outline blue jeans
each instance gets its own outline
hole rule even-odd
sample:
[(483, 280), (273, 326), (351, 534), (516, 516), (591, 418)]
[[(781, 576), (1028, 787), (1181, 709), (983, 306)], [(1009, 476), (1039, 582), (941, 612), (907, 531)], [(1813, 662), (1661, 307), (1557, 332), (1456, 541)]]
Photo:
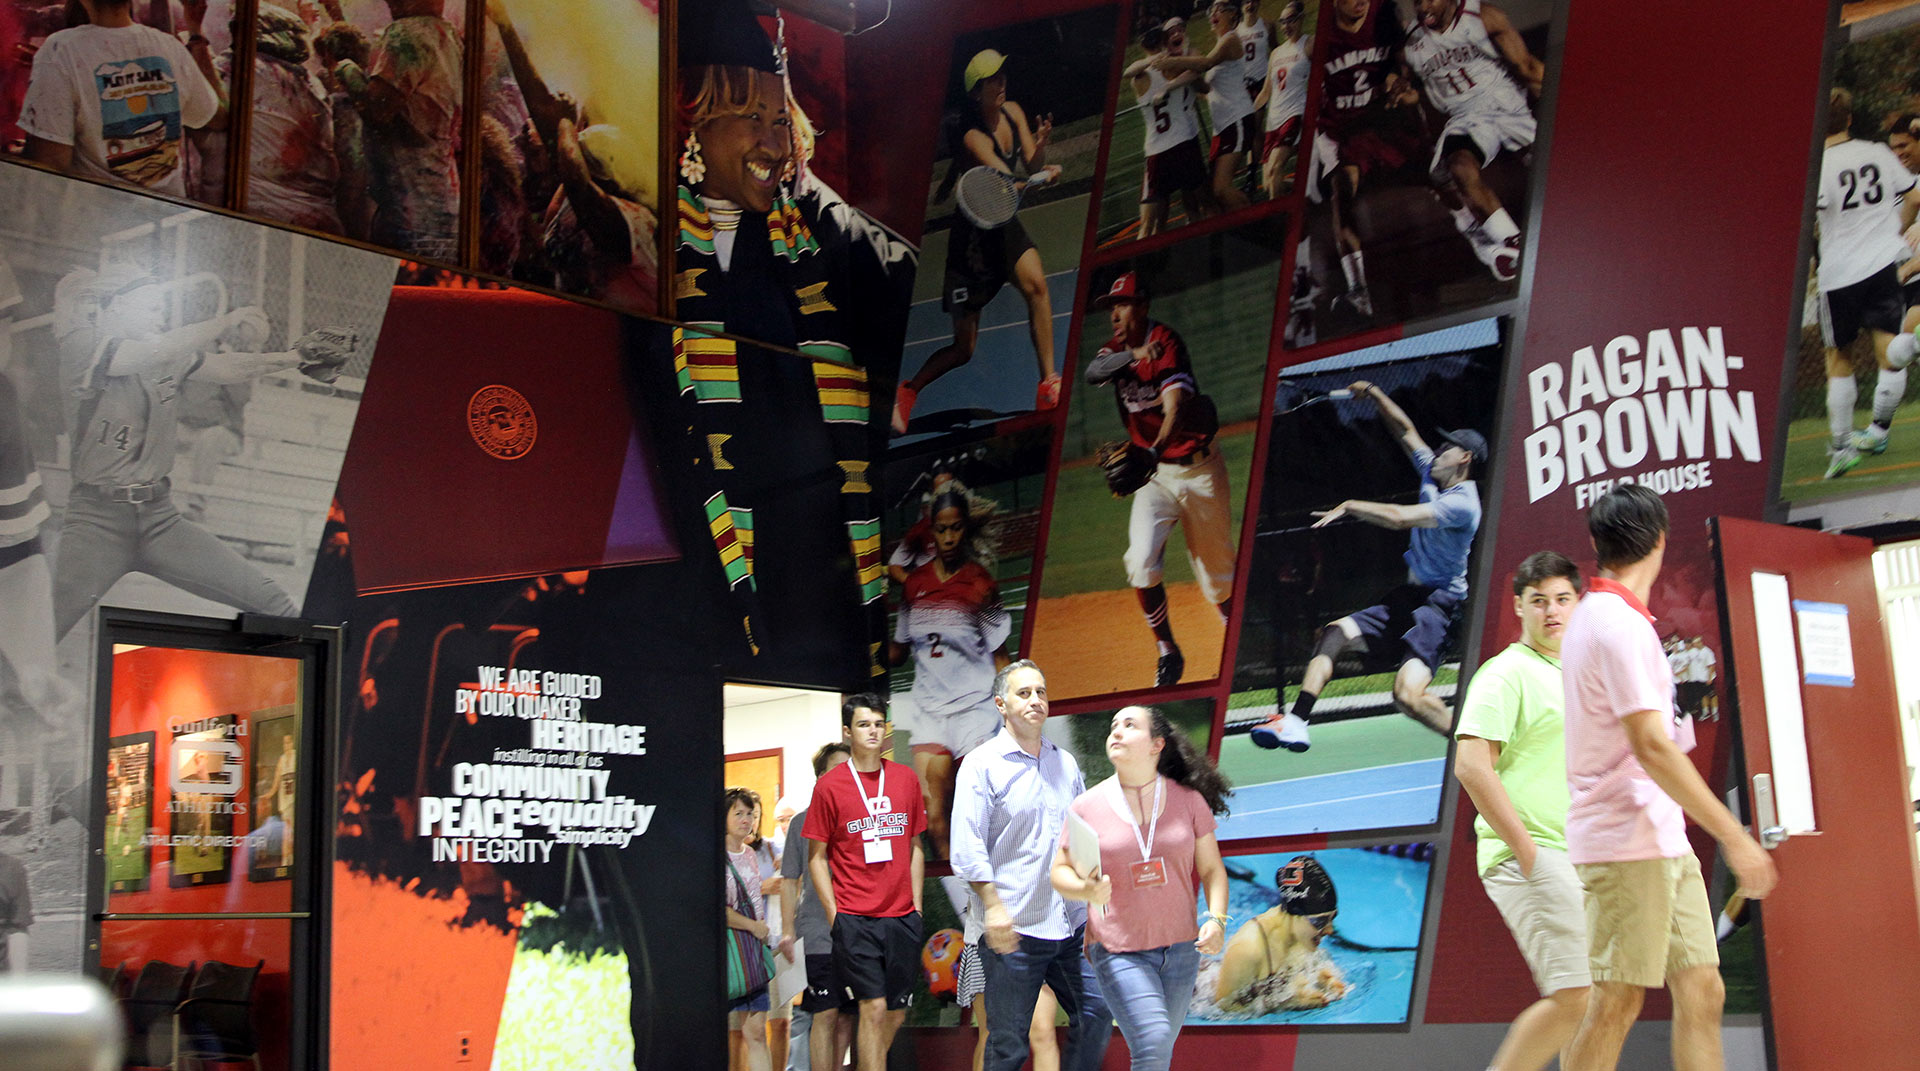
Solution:
[(1132, 1071), (1166, 1071), (1170, 1068), (1175, 1040), (1185, 1020), (1194, 994), (1199, 967), (1199, 951), (1192, 942), (1180, 942), (1165, 947), (1133, 952), (1109, 952), (1097, 943), (1088, 945), (1089, 957), (1129, 1047)]
[(1083, 929), (1066, 939), (1052, 940), (1018, 935), (1018, 949), (1003, 955), (992, 950), (983, 936), (978, 946), (984, 971), (988, 1040), (984, 1063), (985, 1071), (1017, 1071), (1029, 1057), (1029, 1027), (1042, 984), (1051, 986), (1071, 1025), (1068, 1046), (1062, 1061), (1063, 1071), (1095, 1071), (1100, 1067), (1112, 1032), (1112, 1021), (1099, 985), (1083, 955)]

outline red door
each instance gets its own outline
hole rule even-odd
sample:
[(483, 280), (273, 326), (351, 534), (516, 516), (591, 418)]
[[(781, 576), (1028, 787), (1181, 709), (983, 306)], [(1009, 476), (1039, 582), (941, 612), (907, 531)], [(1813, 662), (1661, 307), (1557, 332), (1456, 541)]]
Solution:
[(1789, 834), (1772, 849), (1781, 880), (1759, 916), (1766, 968), (1770, 1058), (1779, 1071), (1910, 1066), (1920, 1055), (1920, 1019), (1912, 1004), (1920, 986), (1920, 881), (1893, 677), (1871, 565), (1873, 543), (1864, 539), (1723, 517), (1712, 522), (1734, 726), (1744, 760), (1749, 817)]

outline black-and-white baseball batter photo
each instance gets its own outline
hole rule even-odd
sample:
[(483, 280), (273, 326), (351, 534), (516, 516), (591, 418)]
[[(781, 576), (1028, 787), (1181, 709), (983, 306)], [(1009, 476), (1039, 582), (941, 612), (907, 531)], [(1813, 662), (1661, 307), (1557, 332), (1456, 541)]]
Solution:
[[(0, 172), (0, 695), (0, 744), (10, 763), (35, 767), (30, 798), (8, 801), (48, 817), (81, 775), (70, 756), (86, 754), (86, 692), (92, 672), (95, 608), (104, 605), (225, 617), (239, 611), (296, 617), (300, 612), (394, 276), (396, 262), (387, 257), (19, 167)], [(38, 876), (49, 897), (80, 897), (81, 826), (35, 824), (50, 837), (71, 826), (74, 874)], [(37, 769), (56, 753), (68, 756), (61, 770)], [(34, 890), (43, 915), (58, 908)]]

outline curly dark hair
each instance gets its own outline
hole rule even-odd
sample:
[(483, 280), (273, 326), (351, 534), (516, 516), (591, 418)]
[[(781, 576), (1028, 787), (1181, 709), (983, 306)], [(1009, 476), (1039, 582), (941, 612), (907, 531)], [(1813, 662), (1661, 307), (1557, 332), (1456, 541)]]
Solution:
[(1196, 747), (1173, 725), (1168, 717), (1157, 707), (1143, 707), (1150, 715), (1150, 736), (1166, 741), (1157, 764), (1157, 771), (1172, 780), (1201, 794), (1214, 815), (1225, 815), (1229, 809), (1227, 797), (1232, 788), (1231, 783), (1215, 766), (1205, 753)]

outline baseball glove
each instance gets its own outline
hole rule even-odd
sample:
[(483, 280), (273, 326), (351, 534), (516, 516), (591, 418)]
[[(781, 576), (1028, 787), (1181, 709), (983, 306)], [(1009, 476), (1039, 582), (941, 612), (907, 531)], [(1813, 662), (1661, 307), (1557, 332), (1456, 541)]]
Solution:
[(1110, 492), (1116, 497), (1127, 497), (1144, 485), (1152, 477), (1156, 464), (1152, 451), (1131, 442), (1106, 442), (1096, 451), (1096, 461), (1103, 470)]
[(343, 367), (354, 354), (358, 345), (357, 332), (350, 328), (340, 327), (322, 327), (309, 332), (296, 341), (292, 348), (300, 354), (299, 371), (309, 377), (322, 383), (333, 383), (340, 375)]

